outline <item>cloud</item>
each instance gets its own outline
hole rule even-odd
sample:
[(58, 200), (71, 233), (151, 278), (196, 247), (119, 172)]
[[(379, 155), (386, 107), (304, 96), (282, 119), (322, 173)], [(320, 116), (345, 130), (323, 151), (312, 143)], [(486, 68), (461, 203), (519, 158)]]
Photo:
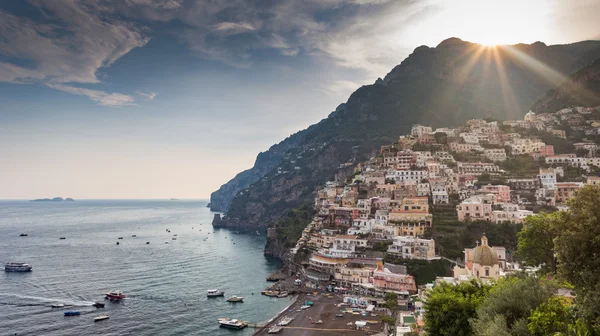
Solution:
[(135, 91), (135, 93), (139, 95), (148, 99), (149, 100), (153, 100), (157, 95), (157, 93), (155, 92), (146, 93), (138, 91)]
[(103, 91), (84, 88), (75, 87), (63, 84), (57, 84), (47, 83), (46, 86), (51, 88), (75, 95), (86, 96), (92, 100), (100, 105), (104, 106), (113, 107), (117, 107), (129, 105), (133, 105), (134, 100), (131, 96), (118, 93), (108, 93)]
[(350, 94), (362, 85), (354, 81), (346, 80), (335, 80), (329, 82), (322, 86), (320, 90), (331, 96), (335, 96), (346, 97), (350, 95)]
[(98, 77), (101, 69), (110, 65), (133, 49), (144, 45), (150, 40), (145, 35), (144, 29), (131, 23), (103, 15), (100, 7), (96, 6), (94, 2), (64, 1), (33, 1), (32, 5), (39, 9), (43, 15), (35, 20), (0, 10), (0, 54), (7, 56), (0, 64), (0, 81), (12, 83), (40, 83), (63, 91), (87, 96), (100, 104), (108, 106), (118, 106), (132, 97), (115, 93), (109, 94), (96, 90), (78, 89), (71, 86), (57, 85), (64, 83), (84, 83), (88, 84), (101, 83)]
[(217, 24), (214, 30), (223, 34), (232, 34), (230, 35), (256, 30), (251, 24), (243, 22), (239, 23), (229, 22), (222, 22), (218, 24)]
[(252, 66), (257, 60), (254, 56), (262, 50), (271, 49), (284, 56), (294, 57), (300, 54), (330, 59), (341, 67), (363, 70), (372, 79), (382, 76), (393, 66), (399, 63), (415, 46), (405, 46), (398, 37), (404, 23), (436, 0), (417, 2), (412, 1), (368, 0), (282, 0), (274, 2), (254, 2), (239, 0), (205, 1), (186, 1), (171, 10), (166, 11), (158, 7), (154, 0), (134, 0), (134, 7), (125, 3), (113, 3), (119, 13), (129, 18), (165, 22), (171, 21), (183, 24), (185, 28), (176, 35), (201, 57), (219, 61), (229, 65), (244, 68)]

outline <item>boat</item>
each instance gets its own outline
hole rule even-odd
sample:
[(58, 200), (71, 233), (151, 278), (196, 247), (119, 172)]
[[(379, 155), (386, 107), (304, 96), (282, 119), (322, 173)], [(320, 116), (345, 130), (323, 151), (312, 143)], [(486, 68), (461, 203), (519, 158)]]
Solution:
[(61, 237), (58, 239), (63, 240), (67, 239), (65, 238), (67, 237)]
[(68, 312), (64, 312), (64, 316), (76, 316), (81, 315), (81, 312), (77, 311), (66, 311)]
[(234, 329), (242, 329), (248, 326), (248, 324), (246, 321), (242, 321), (235, 319), (224, 318), (220, 318), (218, 321), (220, 325), (220, 327)]
[(5, 271), (10, 272), (27, 272), (32, 270), (32, 266), (28, 264), (24, 263), (14, 262), (7, 262), (5, 266)]
[(172, 240), (176, 240), (178, 238), (173, 237)]
[(122, 240), (124, 238), (122, 237), (118, 237), (118, 239)]
[(217, 289), (212, 289), (207, 291), (207, 297), (215, 297), (224, 296), (224, 291), (221, 291)]
[(93, 304), (91, 305), (97, 308), (104, 308), (105, 306), (105, 304), (100, 302), (96, 302)]
[(133, 236), (132, 234), (132, 237), (136, 237), (138, 236), (134, 234)]
[(112, 300), (120, 300), (126, 298), (126, 296), (121, 292), (123, 291), (112, 291), (105, 294), (106, 298)]
[(227, 299), (228, 302), (243, 302), (243, 299), (245, 298), (235, 295)]
[(107, 315), (101, 315), (99, 316), (98, 316), (94, 318), (94, 322), (96, 322), (104, 320), (109, 319), (109, 316)]
[(172, 235), (175, 237), (178, 235), (176, 234)]
[(65, 305), (61, 303), (57, 303), (59, 304), (53, 304), (52, 303), (51, 308), (61, 308), (65, 307)]
[(284, 292), (279, 292), (281, 293), (276, 296), (279, 298), (284, 298), (288, 296), (290, 294), (286, 291), (282, 291)]
[(26, 233), (21, 233), (20, 236), (23, 237), (28, 236), (28, 234)]
[(290, 323), (295, 319), (290, 317), (286, 317), (283, 319), (278, 323), (276, 324), (279, 326), (286, 326), (290, 324)]
[(278, 333), (284, 328), (281, 326), (272, 326), (268, 331), (269, 334), (273, 334)]
[(121, 243), (117, 242), (116, 241), (116, 245), (119, 245)]
[(147, 243), (146, 241), (146, 244), (150, 244), (149, 240)]

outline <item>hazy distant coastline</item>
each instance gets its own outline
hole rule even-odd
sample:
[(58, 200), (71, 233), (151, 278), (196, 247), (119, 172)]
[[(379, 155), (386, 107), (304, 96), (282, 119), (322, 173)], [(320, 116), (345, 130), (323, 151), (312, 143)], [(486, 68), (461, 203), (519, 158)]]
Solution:
[(50, 198), (36, 199), (30, 200), (30, 202), (57, 202), (70, 201), (74, 201), (74, 199), (70, 198), (63, 199), (62, 197), (55, 197), (51, 199)]

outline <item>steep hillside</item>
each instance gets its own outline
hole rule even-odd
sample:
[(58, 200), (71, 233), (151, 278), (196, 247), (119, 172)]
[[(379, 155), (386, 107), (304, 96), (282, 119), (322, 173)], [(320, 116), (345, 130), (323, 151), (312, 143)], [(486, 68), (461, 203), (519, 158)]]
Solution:
[[(548, 81), (537, 65), (542, 63), (561, 73), (572, 73), (600, 58), (600, 42), (588, 41), (567, 45), (547, 46), (540, 42), (529, 45), (522, 44), (509, 47), (487, 48), (451, 37), (434, 48), (423, 46), (419, 47), (383, 79), (378, 79), (374, 84), (361, 87), (351, 95), (347, 102), (341, 105), (325, 119), (300, 133), (298, 141), (295, 135), (285, 140), (287, 152), (280, 151), (272, 155), (268, 165), (254, 166), (252, 177), (241, 182), (233, 180), (228, 184), (242, 187), (233, 199), (225, 217), (215, 225), (249, 228), (266, 227), (288, 210), (309, 200), (314, 188), (333, 176), (339, 165), (369, 156), (379, 145), (386, 143), (409, 131), (412, 124), (423, 122), (437, 127), (456, 125), (470, 118), (494, 117), (500, 119), (521, 117), (541, 95), (555, 85)], [(232, 196), (219, 191), (212, 194), (214, 199), (226, 199)], [(236, 188), (228, 188), (229, 193)]]
[(579, 106), (592, 107), (600, 105), (600, 58), (592, 64), (578, 71), (563, 84), (557, 88), (551, 90), (542, 98), (535, 103), (532, 110), (536, 112), (546, 111), (547, 112), (554, 112), (568, 107)]

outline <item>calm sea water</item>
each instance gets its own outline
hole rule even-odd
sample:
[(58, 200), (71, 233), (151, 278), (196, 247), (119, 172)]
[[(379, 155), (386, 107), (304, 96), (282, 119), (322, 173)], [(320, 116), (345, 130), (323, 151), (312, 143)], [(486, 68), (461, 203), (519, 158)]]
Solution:
[[(0, 335), (251, 335), (252, 329), (240, 331), (220, 329), (217, 322), (218, 317), (240, 318), (251, 322), (265, 322), (290, 303), (288, 299), (275, 299), (259, 295), (267, 284), (264, 278), (279, 265), (263, 256), (265, 236), (236, 234), (228, 230), (213, 230), (211, 223), (213, 215), (202, 201), (89, 201), (37, 203), (0, 200), (0, 261), (26, 262), (34, 266), (31, 273), (0, 273)], [(224, 298), (206, 298), (206, 289), (219, 288), (228, 294), (245, 296), (244, 303), (235, 304), (226, 302)], [(103, 293), (112, 289), (122, 289), (128, 297), (121, 303), (111, 303), (103, 299)], [(94, 323), (93, 318), (104, 313), (110, 314), (110, 320)], [(69, 309), (51, 309), (51, 303), (73, 304)], [(80, 310), (81, 316), (63, 317), (64, 310)], [(90, 305), (95, 301), (106, 302), (106, 309), (96, 309)], [(19, 237), (19, 233), (28, 233), (29, 237)]]

